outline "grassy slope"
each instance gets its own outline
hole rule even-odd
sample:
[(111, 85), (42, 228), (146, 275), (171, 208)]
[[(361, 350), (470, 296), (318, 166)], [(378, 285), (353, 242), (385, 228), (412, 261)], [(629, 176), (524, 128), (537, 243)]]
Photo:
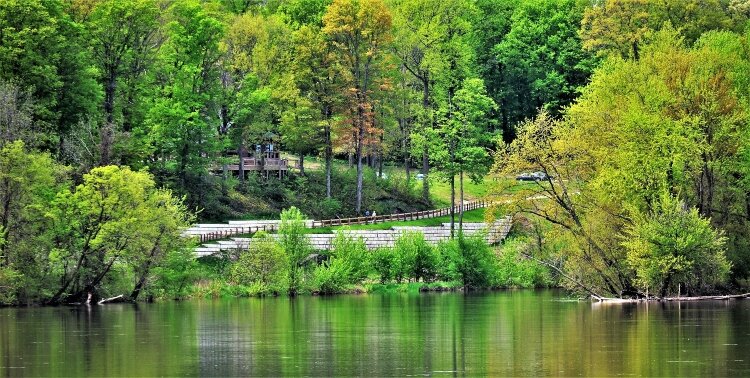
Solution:
[[(450, 206), (450, 183), (432, 178), (430, 180), (430, 193), (434, 204), (438, 207), (446, 207)], [(476, 184), (468, 180), (464, 180), (464, 201), (472, 201), (482, 199), (488, 194), (489, 190), (492, 186), (493, 182), (491, 178), (487, 177), (483, 182)], [(460, 201), (459, 195), (458, 177), (456, 180), (456, 202)], [(415, 184), (421, 187), (422, 183), (420, 181)]]
[[(471, 201), (485, 199), (492, 193), (498, 193), (503, 186), (505, 194), (528, 188), (537, 184), (529, 182), (522, 182), (516, 181), (511, 178), (500, 178), (489, 174), (481, 183), (474, 183), (465, 177), (464, 186), (465, 201)], [(450, 184), (444, 180), (440, 180), (434, 173), (430, 178), (430, 188), (432, 203), (431, 208), (444, 208), (450, 206)], [(409, 222), (391, 222), (374, 225), (358, 225), (350, 227), (354, 229), (387, 229), (393, 226), (403, 225), (426, 226), (435, 226), (449, 221), (449, 217), (443, 217), (438, 219), (413, 221)], [(387, 164), (382, 169), (389, 179), (398, 182), (405, 180), (404, 167)], [(306, 157), (305, 162), (306, 170), (319, 172), (323, 170), (323, 160), (313, 157)], [(321, 206), (319, 201), (307, 201), (306, 206), (298, 206), (315, 219), (331, 218), (331, 215), (317, 214), (309, 207)], [(411, 184), (416, 197), (421, 190), (422, 181), (414, 178), (418, 170), (413, 170)], [(345, 171), (349, 169), (346, 160), (333, 160), (334, 170)], [(483, 221), (484, 217), (482, 213), (468, 213), (466, 221), (471, 222)], [(277, 215), (258, 216), (254, 214), (248, 214), (242, 219), (259, 219), (278, 218)], [(371, 199), (377, 202), (390, 203), (394, 199), (380, 194)], [(325, 233), (332, 229), (319, 229), (310, 232)], [(318, 198), (307, 193), (305, 198)], [(415, 209), (406, 209), (407, 212)], [(458, 184), (458, 177), (455, 183)]]
[[(465, 201), (470, 201), (479, 200), (484, 198), (502, 185), (506, 192), (513, 192), (536, 185), (534, 182), (526, 182), (516, 181), (511, 178), (501, 178), (491, 175), (487, 175), (481, 183), (474, 183), (466, 177), (464, 179), (464, 193)], [(450, 203), (450, 182), (437, 178), (436, 174), (431, 174), (429, 179), (430, 181), (430, 194), (435, 208), (449, 207)], [(390, 177), (405, 179), (405, 174), (402, 166), (386, 163), (383, 168), (383, 172)], [(323, 170), (323, 160), (315, 157), (305, 157), (305, 164), (306, 170)], [(412, 169), (412, 180), (415, 190), (421, 191), (422, 181), (413, 178), (420, 171), (417, 169)], [(341, 160), (333, 160), (333, 167), (340, 170), (349, 169), (347, 161)], [(456, 201), (458, 201), (459, 193), (459, 177), (456, 175)], [(290, 158), (294, 159), (297, 157), (289, 156)]]

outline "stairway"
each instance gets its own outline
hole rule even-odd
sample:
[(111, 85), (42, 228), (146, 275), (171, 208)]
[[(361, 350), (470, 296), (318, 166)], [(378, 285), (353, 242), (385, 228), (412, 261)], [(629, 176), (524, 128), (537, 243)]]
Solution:
[[(450, 239), (450, 223), (444, 223), (440, 226), (429, 227), (409, 226), (395, 226), (388, 230), (344, 230), (338, 231), (348, 236), (362, 239), (369, 250), (385, 247), (392, 247), (396, 239), (405, 232), (419, 232), (423, 234), (427, 242), (434, 245), (442, 241)], [(494, 222), (489, 226), (485, 223), (463, 223), (464, 234), (470, 236), (482, 232), (486, 232), (486, 240), (491, 244), (497, 244), (506, 237), (512, 224), (510, 217), (505, 217)], [(234, 237), (234, 238), (206, 243), (195, 249), (196, 257), (210, 256), (223, 251), (234, 251), (247, 249), (252, 242), (252, 238), (242, 237)], [(308, 234), (307, 236), (313, 249), (318, 250), (330, 250), (335, 234)], [(278, 234), (271, 234), (272, 237), (278, 238)], [(458, 226), (456, 223), (456, 232)]]

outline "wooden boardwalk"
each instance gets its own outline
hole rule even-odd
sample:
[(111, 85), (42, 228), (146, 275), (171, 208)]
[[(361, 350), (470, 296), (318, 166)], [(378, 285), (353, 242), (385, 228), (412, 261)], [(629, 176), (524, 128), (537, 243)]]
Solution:
[[(340, 232), (348, 236), (362, 239), (369, 250), (384, 247), (392, 247), (396, 239), (406, 232), (419, 232), (423, 234), (427, 242), (433, 245), (450, 238), (450, 223), (444, 223), (440, 226), (432, 227), (404, 226), (397, 226), (387, 230), (341, 230)], [(486, 240), (492, 245), (502, 240), (507, 236), (512, 223), (510, 217), (506, 217), (488, 225), (484, 223), (464, 223), (463, 227), (465, 235), (474, 235), (484, 232)], [(252, 242), (253, 238), (238, 237), (227, 240), (221, 240), (201, 245), (195, 250), (197, 257), (209, 256), (223, 251), (227, 252), (247, 249)], [(308, 239), (314, 250), (329, 250), (336, 234), (307, 234)], [(277, 234), (271, 235), (278, 238)]]

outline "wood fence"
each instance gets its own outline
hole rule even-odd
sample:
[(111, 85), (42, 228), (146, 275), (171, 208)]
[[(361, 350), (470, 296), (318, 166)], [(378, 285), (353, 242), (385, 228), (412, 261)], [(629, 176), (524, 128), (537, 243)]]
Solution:
[(222, 230), (199, 234), (201, 243), (211, 241), (228, 238), (233, 236), (245, 234), (253, 234), (260, 231), (268, 232), (277, 231), (278, 226), (274, 224), (265, 224), (261, 226), (236, 226), (223, 228)]
[[(313, 221), (313, 227), (320, 227), (341, 226), (361, 224), (365, 224), (380, 223), (392, 221), (406, 221), (431, 218), (450, 215), (450, 207), (440, 209), (406, 213), (371, 216), (365, 216), (349, 218), (343, 218)], [(473, 202), (468, 202), (463, 205), (464, 211), (469, 211), (485, 207), (489, 204), (484, 201), (475, 201)], [(461, 205), (454, 207), (456, 215), (460, 212)]]

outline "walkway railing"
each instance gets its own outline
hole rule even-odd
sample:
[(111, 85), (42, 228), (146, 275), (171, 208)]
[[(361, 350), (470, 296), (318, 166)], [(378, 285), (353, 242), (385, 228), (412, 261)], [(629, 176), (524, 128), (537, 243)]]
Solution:
[(200, 241), (201, 243), (215, 240), (223, 239), (238, 235), (247, 234), (253, 234), (260, 231), (270, 232), (273, 231), (277, 231), (278, 226), (274, 224), (266, 224), (261, 226), (237, 226), (222, 228), (222, 230), (205, 233), (199, 235)]
[[(367, 216), (348, 218), (343, 218), (313, 221), (313, 227), (319, 227), (342, 226), (360, 224), (382, 223), (392, 221), (406, 221), (424, 219), (450, 215), (450, 207), (440, 209), (406, 213), (371, 216)], [(488, 203), (483, 201), (466, 202), (463, 206), (464, 212), (486, 207)], [(454, 206), (456, 214), (460, 213), (461, 205)]]
[[(392, 221), (406, 221), (433, 218), (450, 215), (451, 207), (446, 208), (406, 213), (346, 218), (327, 219), (327, 220), (312, 221), (311, 228), (380, 223)], [(216, 240), (227, 238), (238, 235), (247, 234), (251, 234), (261, 231), (269, 232), (278, 230), (278, 224), (266, 224), (258, 226), (237, 226), (222, 228), (221, 230), (204, 233), (199, 235), (201, 243)], [(487, 207), (490, 202), (482, 201), (466, 202), (463, 206), (463, 211), (469, 211), (481, 208)], [(461, 204), (454, 207), (456, 215), (461, 211)]]

